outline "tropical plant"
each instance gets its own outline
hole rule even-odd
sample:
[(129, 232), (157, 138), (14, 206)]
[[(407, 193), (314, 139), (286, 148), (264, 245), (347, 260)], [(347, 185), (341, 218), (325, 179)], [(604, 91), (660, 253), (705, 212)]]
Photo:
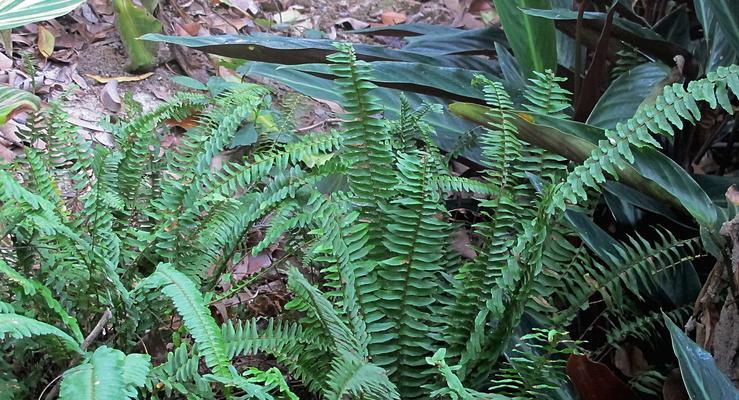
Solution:
[[(245, 159), (214, 168), (214, 159), (245, 125), (271, 130), (268, 91), (250, 83), (232, 85), (217, 95), (182, 94), (153, 112), (133, 115), (111, 127), (115, 149), (83, 143), (57, 103), (43, 115), (33, 116), (27, 144), (45, 140), (44, 150), (25, 146), (25, 158), (11, 169), (0, 170), (3, 284), (10, 288), (0, 302), (0, 329), (15, 363), (0, 364), (3, 382), (20, 397), (61, 377), (60, 397), (125, 398), (140, 396), (238, 397), (264, 399), (295, 396), (274, 371), (239, 370), (238, 357), (266, 352), (312, 392), (331, 399), (456, 398), (562, 398), (564, 358), (582, 345), (567, 334), (583, 309), (596, 309), (625, 336), (642, 334), (654, 320), (646, 317), (629, 326), (619, 322), (636, 310), (658, 305), (676, 310), (685, 303), (667, 293), (668, 302), (656, 300), (667, 291), (662, 280), (676, 270), (694, 272), (689, 263), (710, 252), (725, 253), (728, 245), (717, 235), (718, 209), (682, 169), (681, 181), (669, 185), (646, 172), (644, 165), (671, 166), (637, 158), (657, 153), (655, 136), (670, 134), (672, 126), (700, 119), (699, 103), (733, 113), (732, 96), (739, 94), (739, 66), (722, 67), (687, 86), (671, 85), (630, 119), (605, 132), (568, 120), (569, 94), (551, 71), (535, 72), (520, 97), (527, 111), (519, 111), (502, 83), (477, 74), (474, 80), (488, 106), (457, 104), (455, 111), (482, 123), (479, 180), (453, 175), (426, 119), (433, 107), (416, 108), (402, 98), (398, 121), (388, 120), (371, 78), (376, 72), (347, 44), (337, 44), (330, 66), (345, 114), (339, 130), (298, 136), (289, 142), (255, 143)], [(303, 266), (287, 268), (287, 285), (294, 297), (286, 307), (296, 317), (238, 319), (219, 326), (207, 308), (251, 228), (269, 216), (268, 228), (254, 253), (283, 237)], [(671, 198), (703, 227), (703, 234), (683, 237), (660, 230), (615, 240), (587, 218), (608, 175), (633, 182), (651, 182), (651, 192)], [(564, 155), (581, 161), (574, 169), (533, 133), (548, 127), (548, 137), (561, 126), (574, 127), (570, 141), (579, 145)], [(197, 126), (188, 130), (176, 151), (162, 153), (158, 127), (196, 114)], [(482, 218), (476, 223), (463, 224), (450, 218), (447, 200), (460, 191), (472, 197)], [(145, 338), (162, 331), (176, 338), (164, 361), (154, 363), (144, 352)], [(474, 257), (463, 257), (450, 240), (460, 230), (475, 238)], [(346, 177), (346, 184), (328, 185), (337, 175)], [(305, 278), (317, 269), (321, 279)], [(690, 193), (676, 199), (675, 190)]]

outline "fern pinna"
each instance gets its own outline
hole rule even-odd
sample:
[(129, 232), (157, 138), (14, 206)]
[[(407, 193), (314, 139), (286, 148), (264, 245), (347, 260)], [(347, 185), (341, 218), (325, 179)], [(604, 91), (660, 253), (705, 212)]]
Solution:
[[(132, 115), (112, 126), (116, 147), (82, 145), (58, 103), (36, 117), (28, 142), (44, 138), (46, 148), (26, 147), (24, 159), (0, 171), (0, 272), (5, 290), (0, 302), (0, 325), (5, 349), (24, 364), (33, 362), (38, 343), (55, 358), (40, 360), (49, 370), (24, 378), (17, 368), (0, 363), (2, 387), (13, 387), (15, 397), (38, 396), (37, 387), (48, 386), (63, 398), (118, 398), (183, 396), (193, 398), (298, 398), (276, 370), (243, 369), (236, 359), (258, 353), (269, 354), (310, 391), (329, 399), (548, 398), (565, 382), (560, 361), (579, 346), (563, 332), (596, 295), (608, 300), (597, 307), (616, 328), (612, 341), (631, 335), (644, 338), (655, 317), (625, 320), (633, 305), (656, 293), (660, 273), (705, 255), (698, 239), (683, 239), (658, 230), (654, 244), (637, 235), (618, 244), (615, 257), (602, 256), (577, 239), (562, 217), (565, 208), (581, 201), (630, 158), (629, 146), (656, 146), (650, 133), (664, 134), (683, 120), (698, 120), (697, 100), (732, 112), (729, 95), (739, 90), (739, 67), (722, 68), (687, 87), (674, 86), (604, 138), (590, 158), (568, 174), (564, 160), (519, 140), (514, 120), (516, 108), (501, 84), (480, 77), (493, 122), (480, 135), (485, 170), (480, 180), (452, 176), (422, 117), (432, 106), (413, 111), (406, 103), (398, 121), (386, 121), (381, 103), (372, 94), (371, 71), (345, 43), (329, 58), (346, 114), (340, 129), (296, 136), (285, 143), (259, 143), (243, 158), (214, 168), (214, 158), (230, 143), (241, 127), (270, 117), (269, 90), (257, 85), (235, 84), (216, 96), (183, 93), (153, 112)], [(305, 266), (286, 270), (287, 286), (293, 296), (283, 317), (217, 322), (208, 307), (239, 253), (249, 249), (248, 231), (271, 216), (263, 240), (251, 248), (255, 254), (284, 237)], [(567, 95), (551, 72), (536, 74), (525, 95), (527, 111), (567, 117)], [(468, 191), (481, 211), (482, 221), (467, 227), (453, 221), (444, 203), (451, 192)], [(173, 151), (160, 151), (163, 122), (194, 115), (198, 125), (185, 131), (181, 146)], [(141, 344), (159, 330), (176, 337), (175, 346), (158, 359), (150, 358)], [(463, 258), (450, 242), (454, 232), (463, 229), (476, 238), (473, 258)], [(340, 174), (348, 177), (348, 183), (326, 191), (323, 184)], [(301, 271), (320, 270), (322, 278), (312, 283)], [(554, 328), (530, 330), (524, 320)], [(100, 318), (100, 310), (109, 310), (113, 319)], [(105, 390), (96, 392), (94, 382), (105, 382)], [(677, 303), (673, 315), (683, 315)]]

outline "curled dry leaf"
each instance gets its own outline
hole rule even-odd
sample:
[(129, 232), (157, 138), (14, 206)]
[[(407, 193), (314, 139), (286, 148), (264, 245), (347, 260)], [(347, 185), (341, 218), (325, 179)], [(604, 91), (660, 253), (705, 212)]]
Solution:
[(100, 83), (108, 83), (112, 81), (121, 82), (129, 82), (140, 81), (145, 79), (153, 75), (153, 72), (149, 72), (144, 74), (133, 76), (106, 77), (101, 76), (92, 74), (84, 74), (88, 77)]
[(381, 13), (381, 20), (383, 25), (393, 25), (402, 23), (406, 21), (406, 14), (390, 11), (386, 11)]
[(9, 149), (2, 145), (0, 145), (0, 162), (3, 163), (11, 163), (15, 157), (15, 153)]
[(101, 91), (100, 97), (101, 101), (105, 108), (113, 112), (119, 112), (122, 106), (121, 103), (121, 99), (117, 89), (118, 89), (118, 81), (114, 80), (107, 82)]
[(734, 205), (739, 205), (739, 190), (738, 190), (736, 185), (731, 185), (728, 189), (725, 195), (728, 201)]
[(55, 38), (54, 34), (43, 26), (39, 24), (38, 29), (38, 47), (40, 55), (44, 58), (49, 58), (52, 54), (54, 49), (55, 43)]

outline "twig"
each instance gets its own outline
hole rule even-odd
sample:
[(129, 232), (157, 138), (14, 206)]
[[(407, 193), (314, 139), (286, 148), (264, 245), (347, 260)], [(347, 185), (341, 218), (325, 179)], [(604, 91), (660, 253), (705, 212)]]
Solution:
[[(92, 330), (83, 341), (80, 347), (83, 352), (94, 342), (101, 333), (105, 326), (112, 317), (113, 315), (110, 309), (106, 309), (100, 319)], [(57, 382), (49, 393), (46, 395), (45, 400), (52, 400), (58, 395), (60, 388), (60, 382)], [(71, 367), (79, 362), (80, 357), (78, 355), (70, 362), (69, 367)], [(52, 381), (49, 385), (60, 378), (62, 374)], [(46, 387), (39, 397), (39, 400), (46, 390)]]
[(298, 132), (302, 132), (310, 130), (327, 123), (346, 122), (348, 122), (347, 121), (340, 118), (329, 118), (324, 120), (323, 120), (308, 126), (302, 127), (295, 130)]

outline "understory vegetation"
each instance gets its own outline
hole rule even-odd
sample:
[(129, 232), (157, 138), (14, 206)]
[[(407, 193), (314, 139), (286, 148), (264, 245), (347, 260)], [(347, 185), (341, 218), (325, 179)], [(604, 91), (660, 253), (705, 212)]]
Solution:
[[(588, 100), (589, 75), (576, 68), (577, 94), (567, 78), (557, 75), (557, 52), (527, 51), (520, 39), (508, 40), (518, 60), (496, 43), (500, 75), (484, 69), (427, 65), (430, 74), (449, 72), (451, 79), (437, 88), (448, 101), (430, 102), (410, 90), (387, 101), (387, 87), (410, 85), (388, 78), (387, 61), (365, 61), (375, 48), (338, 41), (324, 48), (325, 62), (294, 67), (226, 61), (243, 73), (252, 68), (281, 81), (297, 70), (304, 90), (330, 92), (342, 110), (338, 125), (325, 130), (295, 128), (291, 115), (295, 104), (277, 104), (274, 91), (263, 84), (212, 79), (204, 90), (182, 91), (154, 110), (145, 111), (128, 97), (120, 114), (101, 122), (115, 140), (110, 146), (83, 139), (64, 108), (71, 90), (43, 107), (16, 89), (2, 88), (3, 103), (13, 96), (28, 102), (26, 123), (19, 134), (22, 156), (0, 168), (0, 398), (79, 399), (388, 399), (517, 400), (666, 399), (669, 379), (692, 399), (739, 400), (731, 373), (683, 332), (686, 326), (705, 335), (708, 318), (698, 311), (736, 309), (739, 191), (722, 179), (710, 193), (682, 163), (697, 156), (676, 149), (685, 131), (714, 118), (736, 135), (739, 91), (739, 65), (709, 57), (718, 45), (713, 41), (700, 61), (680, 53), (671, 74), (692, 73), (688, 83), (667, 74), (640, 102), (612, 112)], [(250, 287), (262, 273), (235, 280), (234, 265), (267, 249), (281, 249), (270, 268), (290, 293), (271, 315), (222, 303)], [(547, 10), (522, 11), (496, 2), (504, 22), (534, 16), (548, 21), (542, 33), (567, 15)], [(626, 65), (643, 55), (631, 47), (611, 67), (614, 83), (638, 74), (639, 65)], [(470, 131), (451, 137), (438, 122), (450, 112), (476, 126)], [(603, 363), (610, 357), (622, 366), (644, 362), (622, 381)], [(219, 44), (198, 42), (203, 38), (148, 37), (218, 51)], [(246, 131), (255, 136), (245, 146), (232, 145)], [(170, 144), (172, 128), (179, 129), (176, 147)], [(443, 62), (461, 62), (457, 55), (445, 55)], [(534, 38), (536, 29), (525, 32), (510, 30)], [(606, 90), (625, 91), (615, 84)]]

